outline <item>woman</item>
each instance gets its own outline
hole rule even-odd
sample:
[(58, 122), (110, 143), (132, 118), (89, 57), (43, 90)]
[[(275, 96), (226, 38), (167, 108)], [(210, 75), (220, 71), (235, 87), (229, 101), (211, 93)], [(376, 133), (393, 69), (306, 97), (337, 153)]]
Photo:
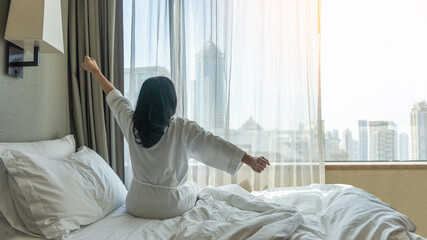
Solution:
[(128, 143), (134, 176), (126, 200), (126, 206), (130, 214), (139, 217), (157, 219), (164, 219), (178, 216), (194, 207), (197, 199), (198, 187), (194, 182), (187, 182), (188, 159), (193, 158), (207, 165), (227, 172), (232, 175), (236, 174), (242, 163), (247, 164), (256, 172), (261, 173), (270, 162), (263, 157), (252, 157), (236, 146), (206, 131), (193, 121), (178, 117), (173, 117), (176, 111), (177, 101), (175, 89), (171, 80), (165, 77), (156, 77), (148, 79), (142, 84), (136, 107), (134, 112), (129, 101), (103, 76), (94, 59), (86, 56), (81, 66), (92, 73), (106, 94), (106, 100)]

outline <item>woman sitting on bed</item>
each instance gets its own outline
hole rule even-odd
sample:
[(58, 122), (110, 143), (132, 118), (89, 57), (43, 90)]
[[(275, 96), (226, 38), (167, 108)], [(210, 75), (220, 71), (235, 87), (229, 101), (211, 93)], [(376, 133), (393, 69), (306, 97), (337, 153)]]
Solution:
[(86, 56), (81, 66), (92, 73), (106, 94), (106, 100), (114, 115), (128, 143), (134, 176), (126, 200), (126, 205), (129, 213), (138, 217), (156, 219), (164, 219), (178, 216), (191, 209), (196, 203), (198, 191), (198, 186), (193, 182), (187, 182), (188, 159), (193, 158), (207, 165), (227, 172), (232, 175), (236, 174), (242, 164), (247, 164), (256, 172), (261, 173), (270, 162), (263, 157), (252, 157), (236, 146), (209, 132), (200, 127), (196, 122), (174, 116), (177, 104), (177, 99), (175, 89), (171, 80), (165, 77), (155, 77), (147, 79), (142, 85), (135, 110), (133, 110), (129, 101), (103, 76), (94, 59)]

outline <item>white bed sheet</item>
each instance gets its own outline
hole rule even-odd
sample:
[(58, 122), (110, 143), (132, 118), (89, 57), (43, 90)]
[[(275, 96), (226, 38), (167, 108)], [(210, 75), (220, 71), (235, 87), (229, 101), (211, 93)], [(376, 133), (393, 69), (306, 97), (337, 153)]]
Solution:
[[(103, 219), (71, 234), (67, 239), (73, 240), (94, 239), (178, 239), (185, 237), (196, 239), (210, 239), (213, 232), (221, 236), (225, 234), (234, 234), (232, 238), (241, 237), (245, 239), (251, 235), (256, 239), (278, 238), (283, 239), (289, 238), (294, 240), (331, 239), (409, 239), (420, 240), (424, 238), (414, 233), (415, 225), (405, 216), (396, 211), (367, 192), (347, 185), (314, 185), (306, 187), (282, 188), (276, 188), (249, 194), (233, 184), (224, 187), (202, 191), (202, 200), (195, 206), (195, 211), (191, 211), (181, 217), (165, 220), (149, 220), (133, 217), (126, 212), (125, 206), (121, 206)], [(38, 239), (21, 233), (11, 228), (5, 219), (0, 216), (0, 239), (21, 240)], [(262, 225), (271, 227), (262, 231)], [(269, 204), (264, 204), (258, 199), (262, 199)], [(286, 206), (293, 206), (297, 208), (298, 212), (294, 209)], [(251, 217), (258, 220), (250, 222)], [(252, 235), (261, 233), (261, 236)]]

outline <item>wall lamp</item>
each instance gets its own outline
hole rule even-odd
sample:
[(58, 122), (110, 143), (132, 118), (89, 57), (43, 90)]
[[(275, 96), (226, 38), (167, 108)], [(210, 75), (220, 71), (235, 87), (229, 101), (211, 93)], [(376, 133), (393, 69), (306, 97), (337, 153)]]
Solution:
[[(64, 53), (62, 17), (61, 16), (61, 0), (11, 0), (5, 34), (5, 39), (8, 41), (6, 45), (6, 58), (8, 75), (23, 78), (23, 67), (35, 66), (39, 66), (39, 52), (44, 53)], [(33, 52), (33, 61), (24, 61), (24, 49)]]

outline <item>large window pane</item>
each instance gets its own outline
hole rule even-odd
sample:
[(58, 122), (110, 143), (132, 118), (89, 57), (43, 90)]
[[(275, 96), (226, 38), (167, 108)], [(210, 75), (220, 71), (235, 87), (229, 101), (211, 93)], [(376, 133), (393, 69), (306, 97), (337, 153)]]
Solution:
[(348, 160), (363, 161), (427, 160), (427, 84), (427, 2), (423, 0), (389, 0), (385, 1), (375, 0), (344, 1), (340, 0), (325, 0), (322, 5), (321, 54), (322, 110), (325, 127), (325, 143), (326, 161), (344, 161)]

